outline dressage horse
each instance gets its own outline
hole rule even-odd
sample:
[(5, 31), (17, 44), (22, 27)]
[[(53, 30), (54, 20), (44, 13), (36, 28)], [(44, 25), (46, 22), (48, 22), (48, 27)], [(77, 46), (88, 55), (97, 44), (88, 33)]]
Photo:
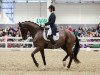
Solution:
[[(22, 37), (25, 41), (28, 37), (27, 36), (28, 31), (30, 33), (33, 39), (34, 46), (37, 48), (32, 52), (31, 56), (32, 56), (33, 61), (38, 68), (39, 66), (39, 65), (34, 56), (36, 53), (40, 51), (44, 65), (45, 67), (46, 65), (46, 63), (44, 49), (48, 48), (46, 49), (51, 49), (52, 47), (52, 45), (50, 41), (46, 41), (43, 37), (43, 32), (44, 28), (33, 22), (29, 21), (24, 21), (26, 22), (21, 22), (20, 24), (20, 21), (18, 25), (19, 25), (22, 36)], [(67, 66), (65, 64), (66, 59), (70, 56), (70, 58), (67, 68), (70, 68), (73, 58), (76, 63), (77, 63), (81, 62), (77, 59), (77, 55), (78, 53), (80, 48), (79, 43), (79, 41), (77, 37), (71, 32), (65, 29), (62, 30), (62, 29), (57, 30), (59, 31), (59, 38), (56, 42), (58, 48), (61, 48), (67, 53), (63, 60), (64, 64), (63, 62), (63, 66)]]

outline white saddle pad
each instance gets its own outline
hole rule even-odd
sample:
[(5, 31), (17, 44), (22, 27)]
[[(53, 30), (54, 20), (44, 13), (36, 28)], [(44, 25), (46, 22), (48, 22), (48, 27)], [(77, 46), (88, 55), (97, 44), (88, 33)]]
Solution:
[[(43, 34), (43, 38), (47, 41), (51, 41), (48, 39), (47, 39), (49, 34), (50, 36), (52, 33), (51, 27), (50, 26), (46, 26), (46, 28), (44, 28)], [(55, 35), (53, 35), (54, 42), (55, 40), (56, 42), (59, 38), (59, 32), (57, 32), (55, 37)], [(46, 34), (46, 29), (47, 27), (48, 29)]]

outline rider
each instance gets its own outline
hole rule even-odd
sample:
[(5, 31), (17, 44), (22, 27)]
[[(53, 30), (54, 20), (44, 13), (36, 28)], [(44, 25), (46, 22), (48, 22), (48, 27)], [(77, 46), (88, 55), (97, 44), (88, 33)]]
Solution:
[(45, 23), (45, 26), (50, 25), (52, 31), (52, 35), (47, 37), (50, 39), (50, 40), (53, 46), (54, 49), (56, 45), (56, 44), (53, 38), (53, 35), (56, 35), (57, 29), (56, 24), (55, 26), (56, 16), (54, 12), (55, 11), (55, 7), (52, 5), (49, 6), (49, 11), (51, 14), (50, 15), (47, 23)]

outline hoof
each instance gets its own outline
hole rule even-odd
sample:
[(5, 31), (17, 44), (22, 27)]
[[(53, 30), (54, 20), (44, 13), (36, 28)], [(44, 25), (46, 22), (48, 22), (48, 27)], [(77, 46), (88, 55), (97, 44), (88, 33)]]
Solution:
[(74, 62), (78, 64), (81, 63), (76, 57), (74, 60)]
[(63, 68), (66, 70), (69, 68), (65, 67)]
[(39, 67), (39, 64), (37, 62), (36, 67)]
[(66, 65), (66, 61), (63, 61), (63, 65), (65, 68)]
[(68, 70), (70, 67), (71, 66), (67, 66)]

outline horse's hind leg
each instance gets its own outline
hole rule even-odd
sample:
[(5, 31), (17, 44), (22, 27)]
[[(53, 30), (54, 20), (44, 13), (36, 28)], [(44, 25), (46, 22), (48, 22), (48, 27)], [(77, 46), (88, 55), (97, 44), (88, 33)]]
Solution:
[(61, 48), (68, 54), (63, 58), (62, 62), (63, 60), (63, 65), (65, 68), (66, 64), (66, 60), (68, 57), (69, 56), (67, 50), (66, 46)]
[(44, 65), (45, 66), (46, 66), (46, 62), (45, 57), (44, 49), (40, 51), (42, 58)]
[(65, 68), (66, 64), (66, 59), (67, 59), (69, 55), (68, 54), (64, 57), (63, 61), (63, 65)]
[(68, 65), (67, 68), (70, 68), (73, 58), (73, 54), (71, 55), (70, 56), (70, 60)]
[(39, 65), (36, 60), (34, 56), (36, 53), (40, 51), (37, 47), (32, 53), (31, 56), (33, 60), (33, 61), (35, 64), (37, 68)]
[(67, 61), (65, 60), (67, 59), (69, 55), (68, 54), (64, 57), (63, 61)]
[(68, 53), (70, 57), (70, 58), (67, 68), (70, 68), (73, 58), (73, 55), (72, 50), (73, 44), (69, 46), (68, 46), (67, 50), (68, 48)]

